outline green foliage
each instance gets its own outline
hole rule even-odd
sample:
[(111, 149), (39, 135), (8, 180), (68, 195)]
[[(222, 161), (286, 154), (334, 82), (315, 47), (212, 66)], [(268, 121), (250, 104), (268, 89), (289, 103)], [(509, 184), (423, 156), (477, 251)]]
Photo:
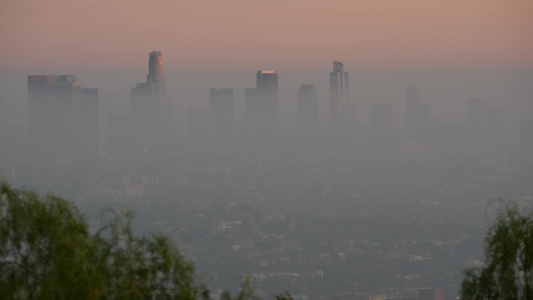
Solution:
[(138, 237), (133, 234), (131, 227), (132, 213), (128, 212), (117, 213), (111, 210), (112, 219), (95, 234), (89, 234), (87, 224), (80, 212), (67, 201), (49, 194), (43, 197), (32, 191), (12, 189), (7, 183), (2, 182), (0, 188), (0, 294), (5, 299), (209, 299), (208, 290), (194, 278), (194, 266), (179, 253), (176, 246), (167, 236), (156, 234), (149, 237)]
[(500, 211), (495, 222), (488, 230), (485, 241), (485, 265), (467, 268), (464, 272), (465, 277), (461, 287), (461, 299), (506, 299), (510, 300), (517, 299), (533, 300), (533, 211), (529, 209), (520, 211), (516, 204), (506, 203), (501, 200), (498, 201), (504, 205), (504, 210)]
[(86, 261), (84, 247), (89, 237), (86, 224), (80, 213), (67, 202), (50, 194), (41, 198), (33, 191), (14, 191), (4, 181), (0, 187), (0, 294), (8, 295), (12, 298), (31, 299), (44, 299), (46, 295), (63, 294), (65, 299), (72, 298), (72, 290), (77, 290), (84, 294), (88, 291), (84, 271)]

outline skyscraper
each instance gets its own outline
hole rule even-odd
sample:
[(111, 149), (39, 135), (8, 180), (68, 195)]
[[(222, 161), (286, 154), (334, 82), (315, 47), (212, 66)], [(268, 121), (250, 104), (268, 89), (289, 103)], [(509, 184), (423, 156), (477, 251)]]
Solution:
[(145, 83), (137, 83), (135, 87), (130, 90), (130, 110), (132, 118), (131, 128), (137, 128), (139, 141), (147, 141), (146, 145), (139, 145), (141, 151), (159, 149), (163, 147), (170, 149), (174, 147), (172, 144), (176, 137), (176, 133), (173, 127), (173, 107), (171, 99), (166, 96), (165, 82), (163, 72), (162, 51), (153, 51), (149, 53), (148, 73)]
[(146, 82), (150, 85), (150, 89), (152, 94), (151, 96), (157, 101), (159, 101), (159, 98), (166, 96), (165, 86), (165, 82), (163, 73), (162, 52), (160, 51), (153, 51), (149, 53), (149, 65), (148, 69), (149, 71)]
[(301, 139), (305, 140), (309, 140), (317, 136), (318, 132), (318, 99), (316, 90), (314, 85), (301, 85), (298, 93), (297, 110), (297, 127), (298, 135)]
[(84, 143), (90, 140), (94, 142), (95, 136), (97, 141), (98, 132), (92, 131), (89, 137), (85, 134), (98, 123), (98, 106), (97, 89), (81, 89), (81, 84), (74, 75), (61, 75), (57, 76), (45, 75), (29, 75), (28, 80), (28, 136), (30, 148), (34, 150), (33, 156), (49, 157), (76, 153), (87, 150)]
[(233, 142), (234, 132), (234, 111), (233, 107), (234, 95), (232, 88), (222, 88), (220, 89), (210, 88), (210, 105), (214, 110), (214, 137), (216, 150), (225, 153), (230, 153)]
[(265, 132), (269, 137), (273, 138), (277, 135), (278, 131), (279, 112), (278, 107), (278, 72), (273, 70), (259, 70), (256, 77), (257, 81), (257, 91), (259, 94), (261, 104), (260, 105), (263, 109), (265, 116), (264, 122)]
[(275, 141), (278, 131), (278, 75), (277, 71), (269, 70), (261, 70), (257, 72), (257, 78), (256, 88), (247, 88), (245, 91), (245, 114), (248, 140), (252, 147), (256, 149), (260, 147), (263, 148)]
[(145, 83), (137, 83), (135, 87), (130, 90), (130, 107), (132, 115), (141, 116), (145, 118), (150, 118), (159, 119), (165, 104), (164, 102), (170, 102), (166, 99), (166, 87), (163, 73), (162, 52), (160, 51), (151, 51), (149, 55), (148, 73)]
[(337, 133), (341, 131), (342, 126), (345, 126), (347, 121), (349, 110), (352, 110), (350, 106), (349, 87), (349, 77), (348, 72), (344, 72), (344, 67), (342, 62), (334, 60), (333, 65), (333, 70), (330, 74), (330, 129), (333, 133)]

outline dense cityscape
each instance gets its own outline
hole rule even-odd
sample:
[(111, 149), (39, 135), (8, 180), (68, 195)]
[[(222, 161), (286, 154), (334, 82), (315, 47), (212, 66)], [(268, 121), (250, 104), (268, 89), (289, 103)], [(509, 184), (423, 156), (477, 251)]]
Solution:
[[(149, 55), (147, 81), (131, 87), (129, 112), (100, 114), (101, 96), (97, 87), (85, 88), (75, 75), (28, 75), (28, 122), (25, 137), (10, 123), (13, 117), (4, 106), (0, 111), (0, 176), (17, 186), (30, 186), (42, 192), (50, 191), (73, 201), (86, 213), (93, 228), (98, 228), (98, 212), (104, 207), (132, 207), (136, 213), (135, 227), (143, 233), (161, 231), (172, 235), (184, 255), (195, 262), (197, 271), (215, 294), (229, 287), (237, 289), (244, 278), (251, 277), (260, 296), (267, 297), (288, 290), (295, 299), (455, 299), (464, 268), (481, 260), (483, 233), (493, 213), (486, 204), (499, 197), (526, 204), (533, 200), (533, 118), (518, 120), (518, 128), (512, 126), (486, 98), (463, 99), (468, 119), (455, 123), (439, 124), (419, 87), (405, 87), (403, 126), (399, 129), (393, 121), (393, 103), (374, 103), (369, 112), (359, 110), (354, 89), (350, 90), (348, 66), (335, 59), (329, 77), (329, 99), (319, 99), (314, 84), (302, 84), (293, 99), (279, 99), (277, 70), (261, 70), (256, 72), (256, 87), (237, 90), (230, 88), (211, 88), (207, 107), (189, 107), (187, 128), (178, 128), (172, 99), (166, 92), (162, 51), (151, 51)], [(279, 129), (279, 101), (296, 101), (296, 134), (281, 133)], [(244, 122), (238, 123), (234, 107), (234, 93), (245, 94)], [(327, 101), (329, 109), (327, 126), (319, 126), (319, 101)], [(369, 122), (363, 123), (358, 116), (369, 115)], [(102, 119), (106, 130), (100, 130)]]

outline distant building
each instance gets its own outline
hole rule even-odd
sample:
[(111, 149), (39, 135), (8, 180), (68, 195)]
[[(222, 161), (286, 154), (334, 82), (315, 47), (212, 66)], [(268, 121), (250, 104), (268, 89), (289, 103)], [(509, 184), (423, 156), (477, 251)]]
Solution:
[(273, 144), (277, 138), (279, 114), (278, 109), (278, 75), (277, 71), (269, 70), (259, 70), (257, 74), (256, 88), (247, 88), (245, 91), (245, 112), (247, 136), (249, 145), (252, 150), (265, 149)]
[(344, 72), (344, 66), (342, 62), (334, 60), (333, 65), (333, 72), (330, 73), (330, 116), (329, 120), (331, 132), (338, 133), (341, 131), (341, 127), (346, 123), (349, 117), (348, 115), (350, 110), (352, 110), (350, 106), (349, 83), (349, 76), (348, 72)]
[(28, 141), (33, 155), (43, 157), (54, 157), (73, 154), (98, 149), (98, 129), (93, 125), (98, 123), (98, 89), (81, 89), (81, 84), (74, 75), (29, 75), (28, 80)]
[(166, 94), (166, 85), (163, 72), (162, 51), (153, 51), (149, 53), (148, 74), (144, 83), (137, 83), (134, 88), (130, 89), (130, 112), (132, 117), (133, 127), (138, 128), (138, 134), (148, 134), (146, 137), (137, 136), (137, 139), (147, 141), (147, 145), (142, 145), (140, 150), (145, 151), (142, 149), (157, 150), (166, 149), (172, 151), (175, 145), (173, 144), (177, 138), (177, 134), (174, 129), (173, 120), (173, 109), (172, 100)]
[(162, 55), (162, 51), (153, 51), (149, 53), (149, 60), (148, 73), (146, 82), (150, 87), (151, 93), (151, 97), (157, 102), (162, 98), (166, 96), (166, 89), (163, 71)]
[(298, 93), (297, 110), (297, 129), (298, 135), (300, 139), (308, 140), (316, 137), (318, 133), (318, 98), (316, 90), (314, 85), (301, 85)]
[(149, 55), (148, 75), (145, 83), (137, 83), (135, 87), (130, 90), (130, 104), (131, 114), (145, 118), (156, 118), (153, 121), (160, 119), (163, 110), (169, 108), (165, 106), (171, 101), (166, 98), (166, 86), (163, 73), (162, 52), (160, 51), (151, 51)]
[(215, 147), (217, 151), (221, 151), (223, 153), (229, 153), (232, 147), (234, 136), (234, 108), (233, 104), (234, 100), (234, 92), (232, 88), (222, 88), (220, 89), (210, 88), (210, 105), (214, 110), (214, 133)]

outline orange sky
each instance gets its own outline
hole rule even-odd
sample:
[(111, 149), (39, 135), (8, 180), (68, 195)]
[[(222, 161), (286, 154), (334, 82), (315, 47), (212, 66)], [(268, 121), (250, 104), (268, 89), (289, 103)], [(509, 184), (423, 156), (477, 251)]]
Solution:
[(317, 69), (330, 68), (332, 53), (331, 41), (336, 40), (336, 56), (351, 66), (401, 68), (406, 67), (533, 66), (533, 0), (457, 0), (453, 1), (413, 0), (276, 0), (267, 1), (247, 0), (202, 1), (158, 0), (1, 0), (0, 5), (0, 68), (46, 69), (51, 67), (74, 66), (78, 68), (129, 68), (142, 62), (140, 68), (145, 69), (147, 51), (162, 50), (166, 69), (242, 69), (275, 68), (280, 65), (302, 69), (313, 68)]

